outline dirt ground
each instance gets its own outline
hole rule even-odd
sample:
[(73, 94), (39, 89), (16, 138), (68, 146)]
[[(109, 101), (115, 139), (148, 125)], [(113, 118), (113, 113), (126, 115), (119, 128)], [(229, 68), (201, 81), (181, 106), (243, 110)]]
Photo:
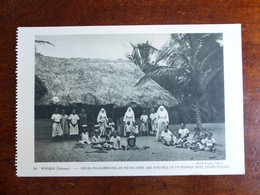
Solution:
[[(217, 124), (203, 124), (203, 128), (208, 129), (202, 132), (209, 131), (213, 133), (213, 136), (217, 143), (216, 149), (217, 149), (216, 153), (213, 153), (205, 151), (200, 151), (194, 152), (193, 150), (181, 148), (175, 148), (171, 146), (165, 146), (160, 142), (156, 142), (154, 136), (145, 136), (136, 138), (136, 146), (149, 146), (149, 148), (144, 150), (114, 150), (104, 151), (107, 153), (98, 153), (96, 149), (92, 149), (90, 145), (88, 145), (84, 148), (75, 148), (76, 141), (71, 140), (69, 141), (52, 142), (51, 140), (35, 140), (35, 162), (77, 162), (100, 161), (174, 161), (197, 160), (225, 160), (225, 126), (222, 122)], [(190, 130), (190, 141), (194, 133), (193, 128), (194, 130), (195, 124), (185, 126)], [(170, 128), (171, 131), (177, 131), (179, 127), (178, 125), (171, 125)], [(126, 138), (121, 137), (121, 145), (126, 145)]]

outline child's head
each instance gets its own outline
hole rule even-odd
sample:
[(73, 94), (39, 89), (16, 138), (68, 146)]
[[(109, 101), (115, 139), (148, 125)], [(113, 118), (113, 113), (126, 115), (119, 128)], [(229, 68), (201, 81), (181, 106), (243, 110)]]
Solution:
[(81, 113), (84, 114), (85, 113), (85, 109), (81, 109)]
[(185, 123), (181, 123), (180, 125), (182, 130), (183, 129), (185, 128)]
[(150, 112), (153, 113), (155, 112), (154, 108), (151, 108)]
[(180, 134), (178, 133), (175, 134), (175, 135), (178, 140), (180, 138)]
[(72, 109), (72, 114), (76, 114), (76, 110), (74, 109)]
[(195, 133), (198, 133), (196, 134), (200, 133), (200, 129), (197, 127), (194, 128)]
[(62, 108), (62, 114), (64, 115), (66, 113), (64, 108), (63, 110)]
[(207, 136), (206, 132), (205, 134), (204, 132), (201, 137), (203, 139), (205, 139)]
[(146, 110), (143, 110), (142, 113), (144, 116), (146, 114)]
[(113, 137), (116, 138), (118, 134), (117, 131), (114, 131), (113, 133)]
[(58, 114), (59, 111), (58, 108), (55, 108), (55, 114)]
[(168, 130), (168, 125), (165, 124), (163, 127), (164, 127), (164, 132), (167, 132)]
[(212, 133), (210, 131), (207, 135), (208, 139), (211, 139), (212, 137)]
[(82, 128), (82, 132), (85, 133), (86, 133), (87, 129), (87, 125), (83, 125)]
[(130, 121), (128, 121), (127, 123), (128, 127), (130, 125)]

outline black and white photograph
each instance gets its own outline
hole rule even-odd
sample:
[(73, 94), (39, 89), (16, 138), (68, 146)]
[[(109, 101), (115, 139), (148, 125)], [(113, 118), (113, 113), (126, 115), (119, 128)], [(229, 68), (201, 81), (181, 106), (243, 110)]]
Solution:
[(155, 26), (53, 27), (19, 28), (17, 44), (18, 77), (17, 92), (17, 176), (137, 176), (160, 175), (203, 175), (244, 174), (243, 109), (241, 43), (241, 25), (159, 25)]
[(225, 143), (225, 115), (224, 92), (223, 55), (223, 35), (219, 33), (173, 33), (171, 34), (112, 34), (90, 35), (43, 35), (35, 36), (35, 162), (68, 162), (109, 161), (177, 161), (200, 160), (226, 160)]

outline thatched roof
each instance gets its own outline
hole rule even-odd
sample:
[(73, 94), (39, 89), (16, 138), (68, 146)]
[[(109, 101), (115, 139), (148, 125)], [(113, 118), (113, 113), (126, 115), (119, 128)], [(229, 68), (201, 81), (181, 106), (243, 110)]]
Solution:
[(167, 91), (155, 82), (153, 81), (148, 82), (141, 86), (136, 87), (135, 85), (137, 82), (144, 74), (138, 66), (128, 61), (120, 60), (112, 60), (90, 59), (75, 58), (71, 59), (51, 57), (44, 56), (40, 54), (35, 54), (35, 75), (37, 75), (45, 85), (47, 89), (47, 93), (39, 100), (36, 101), (36, 105), (49, 105), (54, 104), (53, 97), (58, 97), (59, 101), (57, 104), (66, 106), (79, 103), (91, 105), (100, 105), (113, 104), (117, 107), (124, 107), (130, 104), (139, 105), (145, 107), (155, 107), (161, 105), (172, 107), (177, 105), (177, 100)]

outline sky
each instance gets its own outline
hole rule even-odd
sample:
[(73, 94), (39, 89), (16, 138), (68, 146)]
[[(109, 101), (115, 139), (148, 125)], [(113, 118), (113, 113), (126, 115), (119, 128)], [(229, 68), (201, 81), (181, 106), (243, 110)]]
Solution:
[(118, 59), (126, 59), (126, 54), (130, 54), (132, 51), (132, 47), (130, 42), (134, 44), (141, 43), (148, 41), (153, 46), (158, 49), (159, 49), (169, 40), (170, 36), (169, 34), (104, 34), (100, 35), (40, 35), (35, 37), (36, 40), (40, 40), (47, 41), (51, 42), (54, 46), (46, 44), (36, 44), (36, 51), (46, 56), (60, 57), (65, 58), (78, 58), (76, 57), (85, 58), (94, 58), (109, 59), (113, 60)]

